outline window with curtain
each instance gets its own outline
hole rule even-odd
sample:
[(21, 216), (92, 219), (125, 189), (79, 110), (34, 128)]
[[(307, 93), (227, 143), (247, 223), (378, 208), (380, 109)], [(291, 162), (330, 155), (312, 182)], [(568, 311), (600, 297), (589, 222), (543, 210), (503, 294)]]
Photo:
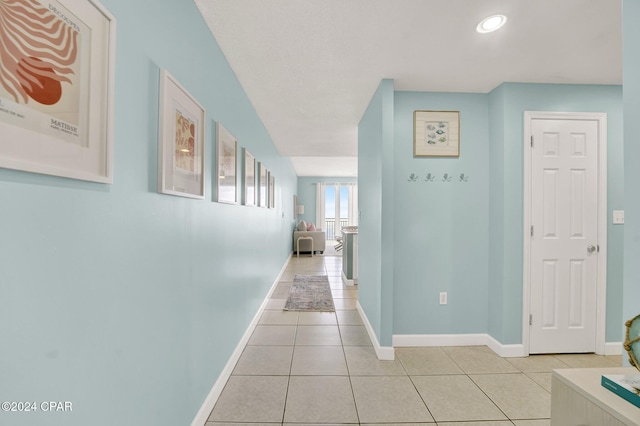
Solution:
[(317, 205), (316, 220), (321, 229), (325, 230), (327, 239), (332, 240), (339, 236), (342, 227), (357, 225), (357, 184), (351, 184), (347, 183), (337, 184), (317, 183)]

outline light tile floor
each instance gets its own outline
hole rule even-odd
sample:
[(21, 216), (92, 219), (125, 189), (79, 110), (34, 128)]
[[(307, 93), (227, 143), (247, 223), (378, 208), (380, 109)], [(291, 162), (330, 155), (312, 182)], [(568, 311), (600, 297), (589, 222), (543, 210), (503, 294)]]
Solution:
[[(471, 426), (549, 426), (551, 370), (557, 368), (621, 366), (621, 356), (606, 357), (593, 355), (546, 355), (523, 358), (501, 358), (487, 347), (396, 348), (396, 361), (379, 361), (356, 309), (357, 289), (344, 286), (340, 278), (342, 257), (326, 256), (291, 258), (283, 276), (209, 418), (207, 426), (234, 425), (330, 425), (345, 424)], [(328, 274), (336, 307), (336, 313), (286, 312), (282, 310), (295, 274)]]

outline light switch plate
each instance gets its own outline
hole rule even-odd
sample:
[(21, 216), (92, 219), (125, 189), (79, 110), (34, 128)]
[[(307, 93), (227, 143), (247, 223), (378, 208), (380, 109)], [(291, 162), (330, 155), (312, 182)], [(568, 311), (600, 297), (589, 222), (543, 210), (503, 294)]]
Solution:
[(614, 210), (613, 213), (613, 224), (624, 224), (624, 210)]

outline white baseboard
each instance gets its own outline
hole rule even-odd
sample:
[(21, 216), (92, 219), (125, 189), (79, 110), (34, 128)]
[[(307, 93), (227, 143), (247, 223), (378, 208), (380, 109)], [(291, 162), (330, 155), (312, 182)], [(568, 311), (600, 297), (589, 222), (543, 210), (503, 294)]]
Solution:
[(623, 343), (621, 342), (609, 342), (605, 343), (605, 354), (603, 355), (619, 355), (623, 354)]
[(522, 344), (508, 345), (503, 345), (492, 337), (487, 334), (480, 333), (478, 334), (447, 334), (419, 335), (393, 335), (393, 347), (426, 347), (449, 346), (487, 346), (502, 357), (518, 357), (523, 356), (524, 348)]
[(357, 310), (364, 324), (371, 341), (372, 341), (378, 360), (395, 360), (395, 351), (393, 347), (385, 347), (381, 346), (375, 333), (366, 315), (359, 302), (356, 303)]
[(290, 255), (276, 278), (263, 302), (248, 327), (212, 388), (203, 403), (190, 426), (205, 426), (209, 416), (215, 405), (244, 350), (259, 321), (261, 316), (278, 284), (293, 254)]
[(529, 355), (525, 353), (525, 349), (523, 344), (503, 344), (498, 341), (491, 336), (487, 334), (487, 346), (491, 348), (494, 352), (500, 356), (505, 358), (514, 357), (523, 357)]
[[(503, 344), (488, 334), (458, 334), (446, 335), (435, 334), (431, 335), (393, 335), (393, 347), (425, 347), (448, 346), (478, 346), (485, 345), (492, 349), (495, 353), (504, 358), (515, 357), (524, 357), (528, 355), (523, 344)], [(622, 342), (607, 342), (605, 345), (605, 351), (604, 355), (619, 355), (623, 353)]]
[(353, 286), (355, 285), (355, 281), (352, 279), (348, 279), (343, 269), (342, 274), (342, 279), (343, 283), (347, 286)]
[(485, 334), (453, 334), (449, 335), (439, 334), (434, 334), (430, 335), (393, 335), (393, 347), (425, 347), (448, 346), (475, 346), (486, 345), (487, 341), (486, 339), (487, 335)]

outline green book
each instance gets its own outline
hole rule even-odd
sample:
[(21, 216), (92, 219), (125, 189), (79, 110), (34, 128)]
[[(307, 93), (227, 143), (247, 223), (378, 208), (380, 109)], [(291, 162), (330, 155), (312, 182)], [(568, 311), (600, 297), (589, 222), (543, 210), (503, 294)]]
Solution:
[(640, 375), (618, 375), (612, 374), (610, 375), (602, 375), (601, 384), (602, 386), (618, 395), (638, 407), (640, 407)]

